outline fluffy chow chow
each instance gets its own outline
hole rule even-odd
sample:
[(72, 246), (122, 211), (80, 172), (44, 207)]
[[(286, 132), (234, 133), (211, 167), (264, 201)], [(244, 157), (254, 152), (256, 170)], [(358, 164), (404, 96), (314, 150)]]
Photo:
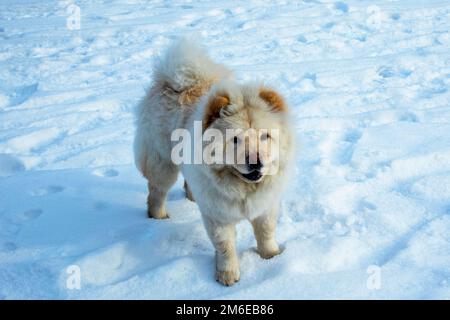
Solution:
[[(183, 38), (173, 44), (155, 65), (153, 82), (137, 109), (137, 127), (134, 144), (135, 159), (137, 167), (148, 181), (148, 214), (150, 218), (163, 219), (169, 217), (165, 207), (166, 196), (170, 187), (175, 183), (180, 169), (185, 179), (186, 196), (197, 203), (202, 214), (204, 225), (215, 249), (216, 261), (216, 279), (224, 285), (232, 285), (240, 279), (240, 270), (235, 241), (235, 224), (244, 219), (250, 221), (253, 227), (259, 253), (262, 258), (268, 259), (280, 253), (280, 249), (275, 239), (275, 231), (280, 201), (291, 167), (291, 162), (294, 149), (294, 138), (290, 124), (287, 104), (278, 92), (271, 88), (256, 84), (241, 84), (234, 80), (232, 72), (224, 66), (213, 62), (200, 47), (189, 39)], [(173, 137), (182, 130), (183, 144)]]

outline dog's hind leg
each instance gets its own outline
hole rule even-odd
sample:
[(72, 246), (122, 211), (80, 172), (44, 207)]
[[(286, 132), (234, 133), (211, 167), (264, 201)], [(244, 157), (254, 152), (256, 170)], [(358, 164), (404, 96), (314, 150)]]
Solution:
[(263, 259), (269, 259), (276, 255), (280, 253), (279, 247), (275, 239), (275, 232), (277, 220), (277, 214), (278, 208), (273, 208), (263, 215), (258, 217), (252, 221), (252, 225), (257, 243), (258, 252)]
[(167, 161), (159, 161), (151, 163), (147, 163), (147, 168), (145, 175), (148, 180), (148, 190), (149, 192), (147, 200), (147, 210), (149, 218), (164, 219), (169, 217), (165, 207), (166, 197), (168, 192), (172, 185), (176, 182), (179, 170), (177, 166)]
[(195, 202), (194, 198), (188, 184), (187, 183), (185, 179), (184, 184), (184, 189), (186, 194), (186, 198), (191, 201), (194, 202)]

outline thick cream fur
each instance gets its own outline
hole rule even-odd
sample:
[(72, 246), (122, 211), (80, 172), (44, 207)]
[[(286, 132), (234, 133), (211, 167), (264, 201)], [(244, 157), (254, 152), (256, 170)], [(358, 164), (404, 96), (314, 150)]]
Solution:
[[(277, 110), (259, 95), (264, 88), (258, 84), (246, 85), (238, 84), (233, 78), (232, 72), (222, 65), (212, 61), (197, 44), (188, 38), (183, 38), (172, 45), (155, 67), (152, 85), (138, 107), (136, 113), (136, 122), (137, 126), (134, 144), (135, 161), (138, 168), (147, 179), (149, 191), (148, 202), (148, 213), (150, 217), (159, 219), (168, 217), (164, 204), (168, 190), (176, 180), (180, 169), (189, 187), (190, 194), (199, 206), (207, 232), (216, 250), (216, 279), (225, 285), (233, 285), (240, 277), (239, 264), (235, 242), (235, 224), (244, 219), (252, 222), (259, 253), (264, 258), (269, 258), (279, 253), (279, 247), (275, 240), (275, 228), (280, 202), (291, 165), (294, 148), (294, 137), (289, 123), (287, 109), (279, 108)], [(279, 169), (277, 174), (264, 176), (260, 183), (246, 183), (235, 173), (243, 170), (239, 166), (195, 164), (184, 164), (177, 166), (171, 162), (172, 144), (170, 140), (172, 131), (179, 128), (185, 128), (194, 135), (194, 121), (204, 121), (208, 112), (208, 103), (215, 95), (225, 93), (231, 104), (220, 110), (219, 116), (209, 126), (222, 131), (228, 129), (280, 129), (280, 137), (276, 142), (279, 148)], [(193, 138), (202, 140), (200, 135)]]

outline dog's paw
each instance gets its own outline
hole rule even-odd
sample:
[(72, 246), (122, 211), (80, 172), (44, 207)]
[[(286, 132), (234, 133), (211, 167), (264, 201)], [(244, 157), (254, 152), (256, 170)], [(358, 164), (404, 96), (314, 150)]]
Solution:
[(281, 252), (281, 251), (279, 248), (278, 250), (268, 251), (259, 252), (259, 255), (264, 259), (270, 259), (275, 256), (280, 254)]
[(147, 212), (149, 218), (154, 219), (169, 219), (169, 216), (168, 213), (164, 210), (165, 211), (153, 212), (149, 210)]
[(273, 241), (273, 243), (267, 243), (263, 246), (261, 246), (258, 248), (258, 252), (262, 259), (270, 259), (275, 256), (280, 254), (281, 252), (281, 250), (277, 243)]
[(226, 271), (220, 270), (216, 270), (216, 280), (222, 284), (226, 286), (231, 286), (240, 280), (240, 273), (239, 269), (235, 269), (237, 270), (230, 270)]

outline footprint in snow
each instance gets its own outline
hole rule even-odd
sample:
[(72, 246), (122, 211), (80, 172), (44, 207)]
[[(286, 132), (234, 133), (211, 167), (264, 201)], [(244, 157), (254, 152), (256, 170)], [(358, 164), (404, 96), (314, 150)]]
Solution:
[(355, 130), (349, 130), (344, 134), (340, 144), (340, 148), (336, 156), (336, 157), (338, 161), (341, 165), (350, 165), (354, 151), (355, 147), (362, 135), (361, 131)]
[(107, 203), (102, 201), (98, 201), (93, 204), (94, 209), (97, 211), (103, 211), (107, 209), (108, 208), (108, 204)]
[(14, 87), (0, 87), (0, 93), (5, 97), (4, 100), (3, 107), (14, 107), (19, 105), (23, 103), (29, 99), (38, 89), (38, 83), (34, 83), (34, 84), (22, 86)]
[(337, 24), (333, 22), (329, 22), (327, 23), (323, 25), (322, 24), (322, 29), (327, 30), (327, 31), (332, 29), (332, 28)]
[(353, 143), (357, 143), (360, 138), (361, 138), (362, 134), (359, 130), (348, 130), (344, 136), (344, 141), (350, 142)]
[(394, 20), (400, 20), (401, 17), (399, 13), (394, 13), (391, 15), (391, 19)]
[(334, 5), (334, 7), (335, 9), (344, 13), (348, 13), (349, 9), (349, 7), (346, 3), (342, 2), (336, 2)]
[(301, 35), (299, 36), (298, 36), (296, 40), (301, 43), (307, 43), (308, 41), (305, 36)]
[(391, 66), (381, 66), (377, 71), (379, 76), (386, 79), (395, 77), (402, 78), (406, 78), (410, 76), (412, 72), (411, 70), (403, 69), (399, 69), (395, 67)]
[(62, 192), (65, 188), (61, 186), (57, 185), (50, 185), (50, 186), (43, 188), (38, 188), (30, 192), (30, 195), (35, 196), (43, 196), (49, 194), (54, 194)]
[(17, 245), (13, 242), (5, 242), (2, 246), (2, 251), (7, 252), (13, 252), (17, 250)]
[(92, 173), (97, 176), (102, 177), (109, 177), (109, 178), (118, 176), (119, 174), (119, 172), (117, 170), (113, 169), (97, 169), (92, 172)]
[(23, 213), (23, 218), (26, 220), (32, 220), (38, 218), (43, 212), (43, 210), (39, 208), (35, 209), (30, 209), (24, 212)]
[(406, 112), (401, 113), (398, 117), (398, 120), (404, 122), (411, 122), (415, 123), (419, 122), (419, 118), (415, 113), (406, 111), (408, 112)]
[(0, 177), (3, 177), (12, 175), (16, 174), (25, 170), (25, 167), (22, 161), (18, 158), (10, 154), (0, 154)]
[(357, 206), (359, 211), (364, 211), (368, 210), (373, 211), (377, 210), (377, 206), (374, 204), (364, 199), (359, 201), (358, 206)]

